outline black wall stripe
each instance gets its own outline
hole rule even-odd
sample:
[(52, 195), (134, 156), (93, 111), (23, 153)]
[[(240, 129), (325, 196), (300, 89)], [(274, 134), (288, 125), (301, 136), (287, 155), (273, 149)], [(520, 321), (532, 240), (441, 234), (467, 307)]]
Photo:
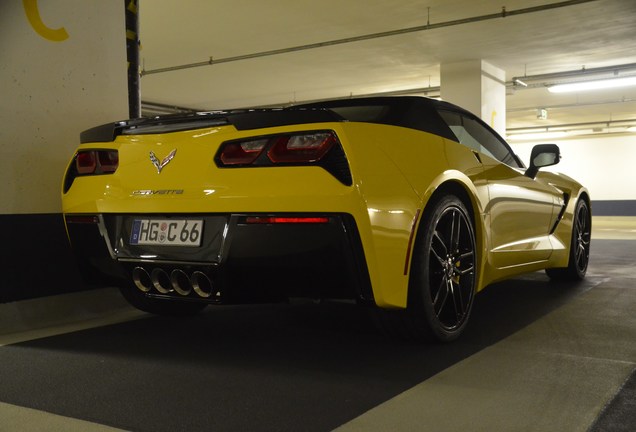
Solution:
[(0, 303), (83, 290), (88, 288), (81, 280), (66, 234), (61, 214), (23, 214), (19, 215), (0, 215)]
[(636, 200), (592, 200), (592, 212), (593, 216), (636, 216)]

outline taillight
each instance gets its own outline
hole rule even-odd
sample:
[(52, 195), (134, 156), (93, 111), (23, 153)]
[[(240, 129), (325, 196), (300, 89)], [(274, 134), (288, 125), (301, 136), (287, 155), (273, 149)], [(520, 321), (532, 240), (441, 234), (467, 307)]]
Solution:
[(224, 165), (248, 165), (254, 162), (265, 147), (268, 141), (267, 139), (259, 139), (257, 140), (238, 142), (230, 142), (225, 145), (222, 152), (219, 157), (221, 161)]
[(338, 143), (335, 133), (331, 131), (320, 131), (316, 132), (305, 132), (297, 134), (284, 134), (226, 142), (220, 148), (215, 159), (220, 167), (229, 166), (269, 165), (282, 164), (309, 164), (317, 162), (323, 158), (334, 145)]
[(99, 149), (101, 150), (79, 150), (75, 156), (73, 163), (70, 165), (65, 177), (63, 189), (64, 193), (68, 192), (76, 177), (81, 176), (86, 176), (106, 174), (112, 174), (117, 170), (119, 163), (118, 150), (113, 150)]
[(97, 159), (95, 151), (86, 151), (84, 152), (78, 152), (76, 159), (76, 167), (78, 174), (90, 174), (95, 172), (97, 165)]
[(103, 173), (111, 173), (115, 172), (118, 167), (119, 162), (118, 153), (117, 151), (98, 151), (98, 155), (99, 163), (101, 167)]
[(75, 163), (77, 174), (81, 175), (102, 174), (114, 173), (118, 167), (119, 160), (117, 150), (82, 150), (77, 153), (75, 160)]
[(325, 224), (330, 222), (329, 217), (320, 217), (312, 216), (308, 217), (296, 216), (247, 216), (244, 221), (245, 224)]
[(344, 151), (334, 131), (326, 130), (311, 131), (264, 136), (239, 140), (227, 141), (221, 145), (214, 159), (218, 168), (234, 168), (280, 166), (300, 166), (315, 165), (323, 168), (344, 184), (348, 186), (352, 185), (352, 178)]
[(315, 162), (321, 159), (334, 144), (336, 141), (334, 134), (330, 132), (326, 132), (307, 135), (299, 135), (285, 136), (278, 138), (268, 151), (268, 158), (275, 163), (308, 163)]

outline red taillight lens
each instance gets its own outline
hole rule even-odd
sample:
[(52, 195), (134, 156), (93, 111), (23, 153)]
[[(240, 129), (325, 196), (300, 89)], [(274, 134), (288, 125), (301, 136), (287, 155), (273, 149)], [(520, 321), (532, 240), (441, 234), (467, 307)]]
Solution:
[(268, 158), (274, 163), (309, 163), (318, 161), (326, 154), (336, 141), (335, 135), (331, 132), (323, 132), (319, 133), (285, 136), (278, 138), (268, 152)]
[(117, 150), (87, 150), (78, 152), (75, 161), (77, 173), (81, 175), (100, 174), (106, 174), (115, 172), (118, 167), (119, 160)]
[(258, 157), (267, 144), (268, 140), (264, 139), (240, 142), (232, 142), (225, 145), (220, 155), (220, 159), (224, 165), (248, 165), (254, 162)]
[(118, 167), (119, 160), (117, 151), (98, 151), (98, 157), (102, 172), (105, 173), (111, 173), (115, 172)]
[(91, 174), (95, 172), (97, 167), (97, 159), (95, 151), (84, 151), (78, 153), (76, 159), (76, 166), (78, 174)]
[(263, 216), (249, 216), (245, 218), (245, 224), (324, 224), (329, 223), (329, 217), (285, 217)]
[(233, 140), (222, 143), (214, 157), (214, 162), (218, 168), (241, 168), (291, 166), (316, 166), (325, 170), (346, 186), (352, 186), (351, 173), (345, 152), (334, 130), (314, 130), (299, 132), (246, 138), (245, 140)]
[[(284, 134), (243, 141), (233, 141), (224, 143), (216, 157), (217, 163), (221, 166), (272, 165), (279, 164), (307, 164), (317, 162), (338, 142), (335, 133), (331, 131), (320, 131), (295, 134)], [(266, 151), (267, 158), (259, 158)]]

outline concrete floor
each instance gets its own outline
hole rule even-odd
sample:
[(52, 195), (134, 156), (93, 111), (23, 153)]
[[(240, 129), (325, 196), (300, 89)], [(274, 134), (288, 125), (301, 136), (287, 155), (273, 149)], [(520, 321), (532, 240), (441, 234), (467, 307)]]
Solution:
[[(502, 341), (481, 351), (339, 428), (338, 432), (359, 431), (484, 431), (586, 431), (636, 367), (636, 316), (633, 312), (636, 301), (636, 291), (602, 283), (559, 309)], [(616, 322), (616, 316), (621, 317), (621, 322)], [(422, 425), (435, 425), (427, 429)]]
[(636, 239), (636, 217), (624, 217), (602, 216), (593, 217), (592, 230), (592, 239), (608, 239), (631, 240)]
[[(587, 431), (603, 409), (636, 367), (636, 286), (636, 271), (631, 263), (636, 257), (636, 242), (621, 243), (629, 255), (610, 264), (596, 265), (592, 260), (585, 290), (551, 312), (501, 340), (452, 365), (431, 377), (343, 424), (337, 431), (455, 431), (459, 430), (482, 431)], [(113, 289), (104, 289), (0, 305), (0, 352), (18, 343), (148, 318), (149, 316), (130, 308)], [(105, 431), (124, 430), (43, 411), (4, 402), (0, 401), (0, 430), (76, 431)], [(636, 240), (636, 218), (595, 217), (593, 223), (593, 240)], [(262, 425), (254, 425), (254, 430), (269, 430)]]

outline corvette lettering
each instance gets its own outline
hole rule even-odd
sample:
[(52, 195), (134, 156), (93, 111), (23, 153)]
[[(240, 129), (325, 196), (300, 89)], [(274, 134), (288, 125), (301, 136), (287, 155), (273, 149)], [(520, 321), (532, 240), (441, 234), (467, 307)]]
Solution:
[(180, 190), (136, 190), (132, 192), (132, 196), (142, 196), (163, 195), (180, 195), (184, 193), (184, 190), (178, 189)]

